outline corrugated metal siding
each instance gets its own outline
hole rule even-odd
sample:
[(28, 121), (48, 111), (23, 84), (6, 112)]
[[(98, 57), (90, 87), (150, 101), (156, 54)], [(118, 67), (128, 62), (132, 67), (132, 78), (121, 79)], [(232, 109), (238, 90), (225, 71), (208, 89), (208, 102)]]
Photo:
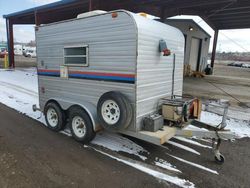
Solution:
[(183, 73), (184, 45), (184, 38), (181, 32), (178, 30), (165, 24), (160, 23), (155, 21), (149, 20), (140, 16), (134, 15), (138, 28), (138, 51), (137, 68), (136, 103), (137, 107), (136, 111), (137, 119), (137, 130), (140, 130), (142, 124), (141, 119), (146, 116), (153, 112), (155, 112), (160, 98), (168, 96), (171, 96), (172, 84), (173, 56), (173, 55), (167, 57), (160, 54), (159, 51), (159, 40), (164, 39), (166, 42), (168, 47), (172, 52), (176, 54), (175, 81), (174, 88), (174, 94), (182, 95)]
[(119, 16), (117, 18), (113, 19), (110, 14), (103, 15), (63, 22), (58, 24), (53, 24), (39, 28), (36, 38), (38, 42), (37, 48), (38, 58), (38, 63), (44, 60), (48, 68), (55, 68), (63, 62), (63, 47), (67, 45), (82, 44), (89, 44), (89, 59), (91, 66), (83, 68), (84, 70), (119, 71), (129, 73), (134, 73), (135, 69), (136, 51), (136, 36), (135, 25), (133, 22), (132, 18), (123, 12), (119, 12)]
[[(83, 44), (89, 45), (89, 67), (70, 67), (70, 70), (113, 73), (135, 74), (136, 60), (136, 28), (132, 17), (124, 12), (118, 12), (118, 18), (112, 18), (110, 13), (103, 15), (80, 19), (73, 20), (55, 24), (40, 27), (36, 33), (38, 64), (38, 68), (45, 69), (59, 70), (59, 66), (63, 64), (63, 48), (68, 45)], [(45, 94), (40, 93), (40, 105), (42, 108), (49, 98), (62, 98), (60, 99), (71, 101), (76, 104), (81, 104), (81, 101), (85, 101), (90, 102), (96, 105), (101, 95), (106, 92), (116, 90), (121, 92), (128, 97), (131, 102), (131, 104), (135, 106), (135, 84), (101, 81), (82, 79), (75, 79), (71, 78), (67, 79), (56, 77), (39, 76), (39, 85), (45, 87)], [(134, 120), (129, 128), (129, 129), (134, 131)], [(44, 61), (44, 66), (42, 66), (42, 61)]]
[(95, 105), (97, 105), (100, 96), (105, 92), (115, 90), (122, 92), (127, 97), (132, 101), (134, 100), (134, 88), (130, 86), (132, 84), (110, 82), (104, 81), (87, 80), (75, 79), (70, 79), (68, 80), (62, 79), (58, 77), (46, 77), (40, 76), (40, 85), (44, 85), (46, 89), (44, 94), (39, 95), (41, 96), (40, 100), (44, 102), (41, 102), (44, 104), (49, 98), (53, 97), (60, 98), (64, 99), (68, 101), (73, 101), (77, 102), (74, 104), (81, 103), (82, 100), (87, 101)]

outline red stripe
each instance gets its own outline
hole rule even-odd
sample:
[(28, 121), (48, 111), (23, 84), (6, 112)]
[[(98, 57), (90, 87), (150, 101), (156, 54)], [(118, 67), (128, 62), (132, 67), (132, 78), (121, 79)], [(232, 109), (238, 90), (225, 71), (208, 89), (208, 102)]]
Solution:
[(133, 74), (127, 74), (111, 73), (107, 73), (95, 72), (91, 72), (75, 71), (70, 71), (71, 74), (85, 74), (90, 75), (105, 76), (111, 76), (124, 77), (129, 78), (133, 78), (136, 76)]

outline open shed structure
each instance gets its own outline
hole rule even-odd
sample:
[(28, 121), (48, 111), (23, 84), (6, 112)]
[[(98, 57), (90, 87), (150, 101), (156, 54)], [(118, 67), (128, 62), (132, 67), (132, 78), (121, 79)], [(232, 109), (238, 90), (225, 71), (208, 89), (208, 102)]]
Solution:
[(10, 14), (4, 16), (6, 19), (6, 23), (8, 44), (10, 67), (14, 67), (13, 32), (13, 24), (35, 24), (37, 25), (44, 24), (75, 18), (78, 14), (98, 9), (107, 11), (119, 9), (125, 9), (134, 12), (145, 12), (152, 15), (158, 16), (163, 22), (166, 18), (178, 15), (198, 15), (215, 30), (214, 35), (213, 48), (211, 61), (211, 65), (213, 68), (215, 59), (216, 47), (219, 30), (230, 29), (237, 29), (250, 28), (250, 1), (248, 0), (189, 0), (122, 0), (64, 0), (46, 5), (33, 8)]
[[(198, 71), (202, 72), (206, 69), (210, 40), (211, 36), (201, 27), (194, 20), (190, 19), (166, 19), (165, 22), (168, 25), (170, 25), (179, 29), (183, 34), (185, 38), (185, 42), (184, 61), (184, 70), (186, 70), (189, 65), (191, 71)], [(191, 73), (187, 71), (184, 71), (184, 75), (186, 76), (190, 74)]]

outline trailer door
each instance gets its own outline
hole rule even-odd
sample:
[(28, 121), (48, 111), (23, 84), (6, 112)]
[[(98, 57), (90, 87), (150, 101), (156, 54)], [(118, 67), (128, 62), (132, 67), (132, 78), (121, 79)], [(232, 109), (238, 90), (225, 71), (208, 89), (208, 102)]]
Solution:
[(201, 39), (196, 38), (192, 38), (191, 43), (190, 59), (189, 63), (191, 68), (191, 70), (196, 71), (198, 70), (200, 58), (200, 53), (201, 49), (200, 51), (201, 45)]

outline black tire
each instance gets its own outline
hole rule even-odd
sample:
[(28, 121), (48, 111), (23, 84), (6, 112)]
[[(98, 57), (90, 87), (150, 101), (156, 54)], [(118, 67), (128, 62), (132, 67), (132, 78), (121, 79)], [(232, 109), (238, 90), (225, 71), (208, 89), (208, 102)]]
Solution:
[(225, 161), (225, 157), (221, 154), (220, 153), (219, 159), (216, 155), (214, 158), (215, 158), (215, 162), (218, 164), (222, 165)]
[[(99, 120), (100, 123), (105, 129), (110, 130), (121, 130), (126, 129), (129, 125), (132, 119), (133, 114), (131, 113), (133, 112), (132, 109), (131, 105), (128, 100), (124, 95), (119, 92), (113, 91), (109, 91), (111, 92), (104, 93), (100, 98), (97, 105), (97, 113)], [(110, 123), (106, 121), (102, 114), (102, 107), (106, 100), (107, 102), (108, 100), (112, 100), (113, 101), (118, 105), (120, 112), (118, 121), (115, 123)]]
[[(93, 140), (96, 134), (94, 130), (93, 129), (93, 125), (91, 120), (88, 114), (82, 108), (78, 107), (74, 107), (70, 109), (69, 110), (69, 123), (71, 131), (73, 138), (79, 142), (86, 144)], [(78, 136), (73, 127), (74, 126), (73, 124), (74, 118), (78, 118), (76, 117), (81, 117), (83, 121), (86, 128), (85, 130), (85, 134), (82, 136)], [(78, 127), (81, 126), (80, 124)]]
[[(45, 119), (48, 127), (49, 128), (54, 131), (58, 131), (62, 130), (65, 126), (66, 125), (65, 114), (63, 110), (61, 109), (59, 105), (53, 102), (48, 103), (45, 107), (44, 110)], [(58, 120), (56, 125), (54, 125), (50, 124), (50, 120), (49, 122), (48, 117), (49, 119), (48, 114), (49, 116), (48, 112), (51, 108), (52, 109), (54, 110), (56, 114), (56, 116), (55, 118), (59, 119)]]

